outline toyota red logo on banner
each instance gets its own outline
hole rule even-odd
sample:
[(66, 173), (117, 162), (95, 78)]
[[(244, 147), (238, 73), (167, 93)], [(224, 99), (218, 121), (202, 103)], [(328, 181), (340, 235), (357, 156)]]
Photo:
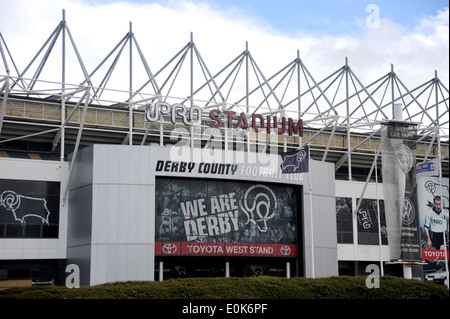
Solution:
[(226, 243), (202, 243), (170, 242), (166, 243), (162, 242), (157, 242), (155, 252), (156, 255), (169, 256), (167, 255), (178, 256), (254, 256), (297, 257), (297, 245), (277, 244), (256, 244), (244, 243), (240, 244)]
[(173, 243), (166, 243), (161, 246), (161, 253), (165, 255), (169, 255), (178, 253), (181, 250)]
[(294, 187), (285, 185), (213, 180), (162, 178), (156, 180), (156, 243), (155, 254), (161, 256), (252, 256), (297, 257), (297, 194)]

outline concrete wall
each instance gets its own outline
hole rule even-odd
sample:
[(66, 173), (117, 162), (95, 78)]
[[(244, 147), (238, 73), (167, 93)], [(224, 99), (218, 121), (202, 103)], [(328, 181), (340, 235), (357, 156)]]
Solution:
[(70, 186), (70, 224), (68, 244), (68, 263), (76, 263), (80, 268), (81, 285), (94, 285), (107, 282), (134, 280), (153, 280), (154, 246), (154, 222), (149, 211), (153, 181), (149, 179), (149, 175), (144, 172), (148, 169), (149, 155), (148, 148), (135, 147), (130, 149), (117, 146), (96, 146), (83, 149), (78, 153), (77, 162), (74, 167), (74, 177)]
[[(358, 222), (355, 214), (354, 213), (353, 224), (353, 244), (338, 244), (338, 256), (339, 260), (371, 261), (380, 261), (380, 257), (383, 260), (389, 260), (389, 253), (387, 245), (382, 245), (380, 250), (380, 245), (358, 245)], [(367, 184), (366, 188), (364, 191), (365, 182), (344, 181), (336, 180), (335, 183), (335, 192), (337, 197), (346, 197), (352, 199), (352, 207), (354, 211), (357, 206), (357, 203), (362, 194), (364, 199), (383, 199), (383, 184), (379, 183), (377, 184), (373, 182)]]
[[(316, 161), (311, 161), (311, 184), (308, 175), (304, 187), (304, 214), (303, 219), (304, 225), (305, 263), (305, 273), (306, 277), (324, 277), (338, 275), (337, 251), (336, 208), (334, 181), (334, 166), (327, 163)], [(314, 250), (310, 249), (314, 246)]]
[[(58, 238), (43, 238), (39, 239), (33, 238), (0, 238), (0, 260), (53, 259), (66, 259), (67, 231), (67, 205), (63, 206), (62, 199), (60, 199), (59, 225)], [(39, 160), (8, 158), (0, 158), (0, 179), (24, 180), (37, 181), (51, 181), (60, 182), (61, 195), (68, 175), (69, 163)]]
[(80, 269), (80, 285), (90, 285), (91, 261), (91, 256), (92, 226), (93, 174), (93, 148), (85, 148), (78, 153), (73, 169), (71, 180), (69, 187), (68, 210), (69, 215), (68, 219), (67, 260), (67, 264), (76, 264)]

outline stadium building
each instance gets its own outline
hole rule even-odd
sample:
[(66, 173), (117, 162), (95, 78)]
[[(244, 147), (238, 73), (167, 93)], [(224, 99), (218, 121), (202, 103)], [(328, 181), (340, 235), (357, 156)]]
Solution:
[[(448, 109), (449, 91), (435, 73), (431, 79), (413, 89), (407, 88), (392, 68), (368, 85), (362, 83), (345, 58), (343, 66), (319, 81), (297, 55), (276, 73), (266, 77), (248, 47), (217, 71), (208, 67), (191, 35), (190, 41), (154, 73), (131, 28), (94, 69), (87, 70), (64, 17), (24, 70), (18, 70), (7, 41), (8, 34), (0, 34), (0, 287), (51, 283), (64, 285), (70, 269), (79, 268), (80, 285), (95, 285), (108, 282), (138, 280), (162, 280), (170, 278), (270, 275), (288, 277), (325, 277), (339, 275), (367, 275), (366, 266), (375, 264), (385, 274), (425, 280), (444, 281), (449, 243), (427, 245), (425, 217), (438, 196), (447, 214), (440, 232), (448, 233)], [(42, 76), (51, 67), (55, 68), (54, 56), (60, 71), (57, 82)], [(76, 85), (66, 80), (72, 71), (70, 64), (76, 65), (81, 76)], [(126, 87), (111, 87), (117, 72), (121, 79), (126, 79)], [(145, 78), (136, 79), (139, 70)]]

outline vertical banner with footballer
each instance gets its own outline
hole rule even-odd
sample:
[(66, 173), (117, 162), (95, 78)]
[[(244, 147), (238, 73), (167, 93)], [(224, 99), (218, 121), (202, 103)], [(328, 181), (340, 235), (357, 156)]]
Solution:
[(428, 261), (428, 265), (424, 266), (424, 276), (426, 281), (432, 281), (443, 282), (446, 277), (445, 268), (445, 251), (447, 251), (447, 261), (449, 257), (449, 244), (448, 240), (449, 232), (449, 179), (444, 177), (440, 183), (438, 176), (433, 176), (433, 171), (427, 170), (423, 170), (423, 164), (417, 168), (418, 188), (418, 208), (420, 219), (420, 223), (422, 250), (422, 259)]
[(255, 183), (251, 182), (169, 178), (157, 178), (156, 185), (156, 255), (210, 256), (266, 256), (293, 257), (297, 256), (297, 195), (294, 187), (284, 185)]
[(417, 125), (403, 122), (389, 121), (382, 135), (383, 150), (382, 163), (384, 192), (387, 227), (390, 245), (390, 255), (391, 259), (401, 259), (411, 261), (418, 261), (422, 259), (421, 257), (419, 223), (419, 218), (417, 210), (416, 179), (416, 151)]
[(448, 232), (449, 214), (448, 210), (449, 206), (449, 199), (448, 201), (449, 192), (448, 179), (443, 179), (443, 183), (439, 183), (438, 177), (422, 176), (419, 179), (419, 196), (421, 223), (424, 250), (423, 259), (426, 260), (444, 259), (443, 252), (426, 252), (426, 250), (444, 250), (444, 245), (448, 245)]

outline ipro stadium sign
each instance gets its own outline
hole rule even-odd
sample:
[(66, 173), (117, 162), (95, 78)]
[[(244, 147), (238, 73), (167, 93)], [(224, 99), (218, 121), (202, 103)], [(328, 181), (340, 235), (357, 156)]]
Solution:
[[(243, 111), (239, 114), (233, 111), (214, 109), (209, 112), (207, 119), (210, 127), (215, 128), (224, 127), (238, 129), (253, 129), (254, 132), (265, 132), (269, 134), (273, 132), (279, 135), (287, 134), (290, 136), (294, 135), (303, 136), (303, 122), (300, 118), (296, 122), (291, 118), (283, 116), (279, 118), (276, 116), (256, 114), (246, 115)], [(170, 116), (171, 123), (175, 124), (177, 117), (180, 117), (186, 126), (200, 126), (202, 119), (202, 109), (197, 106), (193, 106), (188, 109), (185, 105), (176, 103), (172, 105), (165, 102), (157, 102), (155, 105), (147, 106), (145, 114), (147, 121), (154, 122), (162, 120), (163, 116)], [(233, 125), (233, 119), (236, 119), (236, 124)]]

